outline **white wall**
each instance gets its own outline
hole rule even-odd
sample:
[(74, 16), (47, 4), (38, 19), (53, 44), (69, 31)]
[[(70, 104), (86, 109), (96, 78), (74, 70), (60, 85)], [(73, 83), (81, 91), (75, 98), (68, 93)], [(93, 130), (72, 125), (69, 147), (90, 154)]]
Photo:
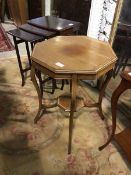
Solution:
[(90, 37), (98, 39), (96, 38), (98, 38), (99, 30), (101, 19), (102, 12), (103, 6), (103, 4), (104, 0), (92, 0), (90, 12), (90, 14), (88, 26), (87, 35)]
[(45, 0), (45, 16), (50, 16), (51, 14), (51, 0)]
[(108, 41), (110, 36), (111, 29), (114, 17), (116, 5), (118, 0), (92, 0), (91, 8), (90, 13), (89, 23), (87, 33), (87, 35), (93, 38), (100, 39), (98, 40)]

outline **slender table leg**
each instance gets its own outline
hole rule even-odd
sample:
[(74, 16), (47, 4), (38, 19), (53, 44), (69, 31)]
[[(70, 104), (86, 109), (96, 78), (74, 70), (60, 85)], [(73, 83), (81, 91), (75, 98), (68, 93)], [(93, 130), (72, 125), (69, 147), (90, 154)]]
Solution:
[(112, 132), (109, 138), (105, 144), (99, 147), (99, 150), (101, 150), (105, 148), (111, 141), (113, 138), (115, 134), (116, 126), (116, 117), (117, 103), (120, 95), (127, 89), (129, 88), (125, 85), (127, 85), (126, 80), (123, 80), (123, 78), (120, 84), (114, 92), (113, 92), (111, 100), (111, 104), (112, 118)]
[(36, 71), (34, 66), (32, 64), (31, 71), (31, 79), (36, 89), (38, 95), (39, 103), (39, 107), (38, 112), (34, 120), (34, 123), (38, 123), (37, 122), (41, 116), (41, 113), (43, 109), (42, 100), (42, 96), (40, 87), (39, 87), (36, 79), (35, 72)]
[(25, 42), (27, 54), (29, 63), (30, 68), (31, 66), (31, 65), (30, 52), (28, 42)]
[(43, 85), (41, 73), (39, 70), (36, 70), (35, 73), (39, 80), (39, 84), (41, 86), (39, 86), (41, 91), (41, 95), (43, 98)]
[(71, 154), (72, 138), (73, 124), (73, 116), (76, 106), (76, 96), (77, 82), (77, 76), (75, 73), (73, 76), (72, 74), (72, 79), (71, 94), (71, 102), (70, 111), (69, 126), (69, 134), (68, 149), (68, 154)]
[(107, 75), (106, 79), (103, 83), (102, 88), (101, 86), (101, 90), (99, 94), (98, 104), (99, 114), (102, 120), (104, 120), (104, 116), (102, 110), (102, 101), (105, 91), (106, 88), (112, 76), (112, 70), (108, 72)]
[(20, 56), (19, 49), (17, 43), (16, 38), (17, 37), (13, 36), (14, 43), (17, 57), (19, 67), (21, 75), (22, 81), (22, 86), (24, 86), (25, 82), (25, 80), (23, 70)]
[(34, 43), (33, 42), (29, 43), (31, 44), (31, 49), (33, 52)]
[(102, 120), (104, 120), (104, 116), (102, 110), (102, 100), (105, 93), (105, 90), (112, 76), (112, 70), (108, 72), (107, 75), (107, 76), (104, 82), (102, 83), (101, 88), (99, 95), (98, 102), (97, 103), (87, 104), (83, 105), (86, 107), (90, 107), (89, 108), (93, 107), (97, 107), (98, 109), (99, 114)]

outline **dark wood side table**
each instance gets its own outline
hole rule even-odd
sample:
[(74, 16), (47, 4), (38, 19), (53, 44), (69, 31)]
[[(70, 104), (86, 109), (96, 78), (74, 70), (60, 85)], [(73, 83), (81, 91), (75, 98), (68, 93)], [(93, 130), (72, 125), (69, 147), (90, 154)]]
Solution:
[[(69, 112), (70, 115), (69, 120), (69, 133), (68, 150), (68, 154), (72, 153), (71, 152), (72, 139), (73, 121), (73, 116), (76, 111), (83, 107), (97, 107), (100, 115), (101, 119), (105, 119), (103, 114), (101, 105), (102, 103), (102, 98), (104, 94), (105, 89), (112, 75), (112, 70), (115, 64), (116, 60), (116, 56), (113, 51), (109, 43), (104, 42), (93, 39), (86, 36), (58, 36), (45, 41), (44, 40), (44, 45), (42, 42), (35, 45), (31, 58), (32, 61), (31, 76), (33, 83), (37, 91), (39, 100), (39, 107), (38, 112), (34, 120), (36, 122), (39, 120), (44, 111), (43, 111), (47, 106), (42, 105), (42, 96), (41, 91), (36, 79), (36, 70), (44, 73), (55, 79), (67, 79), (71, 80), (71, 93), (67, 95), (63, 95), (58, 98), (58, 106), (65, 110)], [(94, 104), (86, 104), (81, 98), (77, 96), (77, 80), (82, 79), (94, 80), (104, 75), (106, 75), (106, 80), (104, 81), (100, 91), (98, 102)]]
[[(22, 80), (22, 86), (24, 86), (25, 82), (25, 78), (24, 73), (31, 69), (30, 51), (28, 43), (31, 43), (32, 50), (34, 45), (37, 42), (44, 40), (45, 39), (41, 36), (35, 35), (24, 31), (17, 29), (13, 29), (15, 30), (11, 30), (7, 32), (9, 34), (13, 36), (14, 43), (17, 57), (19, 67)], [(25, 42), (23, 43), (25, 43), (28, 59), (29, 65), (28, 67), (24, 69), (22, 65), (21, 57), (20, 54), (18, 45), (21, 43)]]
[(80, 26), (80, 22), (73, 21), (65, 19), (60, 18), (53, 16), (44, 16), (42, 17), (36, 18), (28, 21), (29, 24), (37, 27), (40, 28), (47, 30), (53, 31), (57, 33), (57, 35), (73, 35), (73, 34), (78, 32)]
[(24, 24), (20, 26), (19, 25), (19, 29), (20, 29), (29, 33), (30, 33), (43, 37), (44, 39), (48, 39), (53, 37), (56, 36), (56, 32), (54, 32), (42, 29), (28, 24)]
[(111, 141), (114, 138), (118, 144), (122, 147), (126, 154), (129, 160), (131, 161), (131, 125), (130, 127), (125, 129), (121, 132), (119, 134), (115, 134), (116, 126), (116, 116), (117, 106), (118, 100), (120, 96), (125, 90), (130, 89), (131, 89), (131, 71), (123, 71), (121, 74), (122, 79), (119, 85), (115, 91), (113, 92), (111, 100), (112, 119), (112, 132), (108, 140), (104, 145), (99, 148), (101, 150), (105, 148)]

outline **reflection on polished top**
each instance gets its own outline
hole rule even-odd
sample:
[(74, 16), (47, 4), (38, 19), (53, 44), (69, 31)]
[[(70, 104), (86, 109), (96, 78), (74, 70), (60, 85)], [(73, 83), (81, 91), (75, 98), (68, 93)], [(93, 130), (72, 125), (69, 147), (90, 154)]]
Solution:
[(58, 36), (40, 43), (37, 43), (34, 48), (31, 58), (32, 60), (50, 70), (55, 73), (76, 73), (83, 74), (81, 73), (88, 74), (95, 74), (103, 69), (104, 69), (111, 65), (114, 66), (114, 65), (116, 61), (116, 56), (114, 52), (109, 43), (104, 42), (93, 39), (86, 36)]
[(41, 28), (55, 31), (57, 32), (58, 31), (62, 31), (68, 29), (72, 28), (70, 27), (76, 27), (74, 26), (78, 27), (80, 26), (80, 22), (73, 21), (69, 20), (56, 17), (52, 16), (44, 16), (42, 17), (41, 17), (29, 20), (28, 23), (32, 25), (34, 25)]

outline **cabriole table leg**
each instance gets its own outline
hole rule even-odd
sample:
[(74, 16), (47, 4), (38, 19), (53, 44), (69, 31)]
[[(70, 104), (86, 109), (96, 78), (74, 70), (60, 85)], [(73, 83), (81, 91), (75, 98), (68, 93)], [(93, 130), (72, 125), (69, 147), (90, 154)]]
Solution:
[(105, 144), (99, 147), (99, 150), (101, 150), (105, 148), (111, 141), (113, 138), (115, 134), (116, 126), (116, 118), (117, 104), (119, 98), (122, 93), (127, 89), (128, 89), (126, 85), (125, 80), (121, 80), (121, 83), (120, 84), (114, 92), (113, 92), (111, 100), (111, 104), (112, 118), (112, 132), (109, 138)]
[(38, 123), (36, 122), (40, 119), (43, 108), (42, 101), (42, 97), (41, 90), (37, 82), (35, 72), (36, 70), (32, 62), (31, 73), (31, 79), (36, 89), (38, 95), (39, 103), (39, 107), (38, 112), (34, 120), (34, 123)]
[(99, 114), (102, 120), (104, 120), (104, 116), (102, 110), (102, 100), (105, 93), (105, 90), (112, 76), (112, 70), (108, 72), (107, 75), (107, 76), (105, 80), (102, 85), (99, 95), (98, 104)]

